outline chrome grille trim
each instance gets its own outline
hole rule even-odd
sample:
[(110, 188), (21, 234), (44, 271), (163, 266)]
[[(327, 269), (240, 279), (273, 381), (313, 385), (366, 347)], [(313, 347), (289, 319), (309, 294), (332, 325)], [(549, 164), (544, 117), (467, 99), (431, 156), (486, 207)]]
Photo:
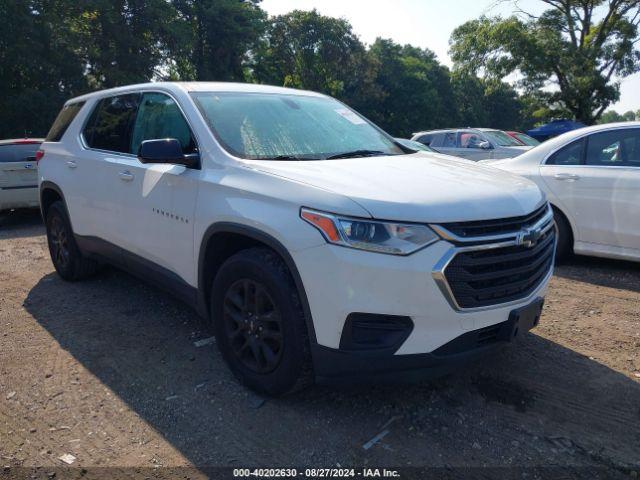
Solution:
[[(447, 268), (458, 254), (469, 252), (521, 246), (518, 239), (520, 231), (516, 231), (498, 235), (471, 237), (460, 237), (437, 225), (430, 225), (435, 231), (453, 244), (433, 268), (432, 276), (450, 306), (455, 310), (463, 313), (486, 310), (520, 304), (524, 302), (535, 298), (540, 287), (549, 280), (553, 273), (553, 267), (555, 260), (555, 250), (557, 238), (553, 239), (552, 255), (549, 270), (537, 284), (532, 288), (531, 292), (523, 297), (505, 302), (475, 307), (464, 307), (459, 304), (446, 276)], [(526, 228), (540, 229), (542, 236), (548, 233), (555, 225), (553, 221), (553, 213), (551, 208), (547, 203), (547, 213), (534, 225)]]

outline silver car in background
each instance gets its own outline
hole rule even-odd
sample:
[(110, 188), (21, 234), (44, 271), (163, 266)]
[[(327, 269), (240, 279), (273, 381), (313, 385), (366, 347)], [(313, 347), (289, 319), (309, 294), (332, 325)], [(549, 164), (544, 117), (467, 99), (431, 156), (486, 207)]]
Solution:
[(19, 208), (34, 208), (39, 206), (39, 201), (36, 154), (43, 139), (26, 139), (0, 140), (0, 211)]
[(449, 129), (418, 132), (413, 135), (412, 140), (422, 143), (441, 153), (476, 161), (487, 159), (496, 159), (513, 158), (527, 151), (533, 147), (523, 145), (503, 131), (494, 129), (480, 128), (466, 128), (464, 129)]

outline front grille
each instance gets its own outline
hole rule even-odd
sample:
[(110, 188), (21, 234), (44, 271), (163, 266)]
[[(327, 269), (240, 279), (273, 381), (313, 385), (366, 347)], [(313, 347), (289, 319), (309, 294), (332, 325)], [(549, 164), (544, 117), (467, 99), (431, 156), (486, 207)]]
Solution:
[(555, 229), (549, 228), (533, 247), (519, 245), (464, 251), (456, 254), (446, 267), (444, 274), (452, 294), (460, 308), (477, 308), (519, 300), (527, 297), (539, 286), (552, 267), (555, 241)]
[(549, 208), (547, 204), (545, 204), (528, 215), (501, 219), (448, 223), (441, 224), (439, 225), (459, 237), (464, 238), (494, 235), (515, 232), (534, 225), (542, 219), (547, 213)]

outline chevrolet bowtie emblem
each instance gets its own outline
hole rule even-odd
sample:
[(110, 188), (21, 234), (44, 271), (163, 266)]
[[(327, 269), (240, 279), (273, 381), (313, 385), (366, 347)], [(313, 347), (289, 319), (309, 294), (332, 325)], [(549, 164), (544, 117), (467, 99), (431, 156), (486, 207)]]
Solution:
[(520, 231), (517, 235), (516, 240), (516, 244), (527, 248), (531, 248), (535, 246), (538, 242), (542, 235), (542, 231), (541, 228), (528, 228)]

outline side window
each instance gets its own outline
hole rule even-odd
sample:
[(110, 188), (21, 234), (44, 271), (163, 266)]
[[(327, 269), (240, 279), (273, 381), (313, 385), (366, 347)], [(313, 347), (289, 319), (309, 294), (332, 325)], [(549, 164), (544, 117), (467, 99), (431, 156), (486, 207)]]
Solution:
[(130, 147), (131, 143), (131, 129), (140, 101), (141, 94), (127, 94), (102, 99), (95, 108), (83, 132), (86, 144), (91, 148), (122, 153), (131, 153)]
[(480, 136), (475, 133), (471, 132), (461, 132), (459, 135), (459, 148), (480, 148), (480, 143), (484, 140)]
[(85, 102), (76, 102), (76, 103), (65, 105), (56, 118), (45, 139), (46, 142), (59, 142), (71, 123), (75, 118), (83, 106)]
[(640, 166), (639, 146), (640, 140), (640, 129), (621, 129), (611, 131), (596, 133), (588, 137), (586, 153), (586, 164), (597, 166)]
[(456, 148), (456, 136), (455, 132), (448, 132), (444, 134), (443, 142), (441, 146), (445, 148)]
[(430, 142), (429, 146), (434, 147), (441, 147), (443, 144), (445, 134), (443, 133), (435, 133), (437, 134), (432, 134), (431, 142)]
[(428, 146), (431, 144), (433, 137), (433, 135), (432, 134), (428, 134), (420, 137), (416, 140), (423, 144)]
[(131, 138), (131, 152), (136, 155), (143, 141), (157, 139), (174, 138), (179, 141), (185, 154), (191, 154), (197, 152), (197, 147), (188, 124), (175, 101), (166, 94), (158, 93), (144, 93), (142, 99), (134, 125)]
[(546, 162), (547, 165), (578, 165), (582, 164), (582, 161), (585, 139), (580, 139), (564, 147), (552, 155)]

